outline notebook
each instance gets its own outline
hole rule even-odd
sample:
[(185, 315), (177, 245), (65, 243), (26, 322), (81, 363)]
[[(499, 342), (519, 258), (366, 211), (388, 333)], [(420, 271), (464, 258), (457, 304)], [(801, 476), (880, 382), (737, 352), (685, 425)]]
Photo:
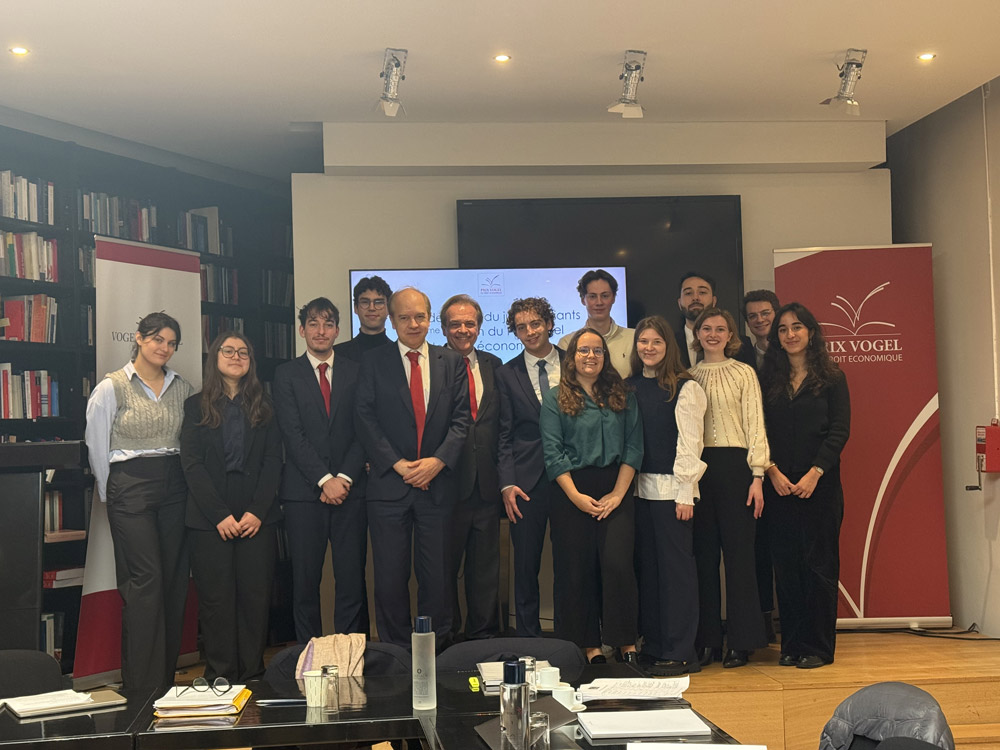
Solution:
[(644, 737), (698, 736), (711, 736), (711, 728), (689, 708), (675, 708), (673, 709), (637, 711), (588, 711), (577, 716), (580, 726), (590, 739), (602, 739)]

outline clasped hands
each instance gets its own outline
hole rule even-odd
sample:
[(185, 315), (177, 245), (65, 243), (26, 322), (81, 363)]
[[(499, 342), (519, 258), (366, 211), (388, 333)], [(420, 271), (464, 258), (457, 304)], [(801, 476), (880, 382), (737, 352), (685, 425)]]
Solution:
[(246, 538), (251, 538), (257, 534), (261, 527), (261, 520), (253, 514), (246, 511), (238, 522), (233, 515), (230, 515), (217, 524), (217, 529), (220, 535), (223, 540), (231, 540), (239, 537)]
[(621, 494), (610, 493), (606, 494), (599, 499), (595, 499), (588, 495), (577, 492), (574, 496), (570, 497), (571, 501), (582, 511), (590, 515), (599, 521), (608, 517), (620, 504), (622, 500)]
[(421, 490), (427, 490), (430, 483), (445, 466), (444, 461), (434, 456), (413, 460), (400, 459), (392, 467), (402, 478), (405, 483)]
[(772, 465), (767, 472), (769, 478), (777, 494), (781, 496), (793, 495), (807, 500), (814, 491), (818, 482), (820, 474), (812, 468), (804, 474), (797, 483), (793, 483), (778, 469), (776, 465)]

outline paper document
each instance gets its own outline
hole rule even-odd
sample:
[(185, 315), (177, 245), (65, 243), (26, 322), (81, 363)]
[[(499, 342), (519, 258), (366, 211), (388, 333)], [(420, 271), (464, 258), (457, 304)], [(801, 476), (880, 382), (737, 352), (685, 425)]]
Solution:
[[(639, 743), (627, 743), (626, 750), (691, 750), (691, 743), (673, 742), (643, 742)], [(702, 743), (697, 743), (697, 750), (733, 750), (734, 746), (730, 744)], [(739, 745), (740, 750), (767, 750), (767, 745)]]
[(580, 687), (584, 702), (599, 699), (646, 699), (650, 700), (676, 698), (680, 698), (689, 686), (690, 680), (688, 675), (673, 678), (627, 678), (623, 679), (601, 678)]
[[(484, 685), (492, 687), (501, 684), (503, 680), (503, 668), (504, 662), (499, 661), (478, 663), (477, 667)], [(537, 660), (535, 667), (536, 671), (541, 668), (551, 666), (546, 660)]]
[(201, 692), (190, 690), (184, 691), (181, 695), (177, 695), (177, 688), (170, 688), (165, 695), (154, 702), (155, 716), (159, 718), (190, 716), (202, 716), (236, 714), (243, 710), (252, 693), (243, 685), (233, 685), (225, 693), (217, 694), (210, 690)]
[(72, 690), (62, 690), (20, 697), (9, 698), (4, 701), (7, 708), (18, 716), (23, 717), (47, 713), (56, 713), (70, 709), (78, 709), (91, 703), (90, 693), (79, 693)]
[(711, 735), (711, 728), (690, 709), (680, 708), (664, 710), (587, 712), (579, 714), (577, 718), (581, 727), (588, 737), (595, 739), (682, 736), (702, 736)]

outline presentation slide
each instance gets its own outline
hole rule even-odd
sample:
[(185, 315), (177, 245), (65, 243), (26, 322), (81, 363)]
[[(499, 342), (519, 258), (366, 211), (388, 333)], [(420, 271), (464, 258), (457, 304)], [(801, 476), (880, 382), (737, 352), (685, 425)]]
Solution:
[[(432, 311), (428, 342), (442, 346), (446, 343), (439, 316), (441, 305), (453, 295), (463, 293), (475, 299), (482, 308), (484, 317), (476, 347), (495, 354), (505, 362), (521, 352), (521, 344), (506, 327), (507, 310), (516, 298), (545, 297), (555, 311), (555, 326), (552, 338), (554, 343), (562, 336), (583, 326), (587, 317), (585, 308), (577, 291), (577, 282), (591, 267), (560, 268), (350, 270), (350, 286), (352, 290), (361, 278), (377, 275), (384, 279), (394, 291), (409, 286), (419, 289), (430, 297)], [(625, 268), (605, 266), (605, 270), (618, 281), (618, 291), (611, 317), (625, 325), (627, 296)], [(351, 311), (351, 336), (359, 331), (359, 320)], [(387, 330), (391, 338), (396, 338), (388, 320)]]

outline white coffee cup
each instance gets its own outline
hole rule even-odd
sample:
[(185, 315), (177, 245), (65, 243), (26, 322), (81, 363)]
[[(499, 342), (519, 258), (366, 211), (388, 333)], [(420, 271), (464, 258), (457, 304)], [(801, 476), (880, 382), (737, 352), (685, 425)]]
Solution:
[(551, 694), (558, 702), (567, 708), (570, 708), (575, 705), (575, 691), (573, 687), (569, 685), (561, 685), (553, 688)]
[(303, 672), (306, 702), (307, 707), (322, 707), (324, 704), (323, 682), (321, 670), (311, 670)]
[(535, 673), (536, 679), (536, 683), (539, 688), (548, 689), (554, 688), (559, 685), (560, 679), (560, 670), (556, 667), (545, 667), (541, 668), (536, 668)]

